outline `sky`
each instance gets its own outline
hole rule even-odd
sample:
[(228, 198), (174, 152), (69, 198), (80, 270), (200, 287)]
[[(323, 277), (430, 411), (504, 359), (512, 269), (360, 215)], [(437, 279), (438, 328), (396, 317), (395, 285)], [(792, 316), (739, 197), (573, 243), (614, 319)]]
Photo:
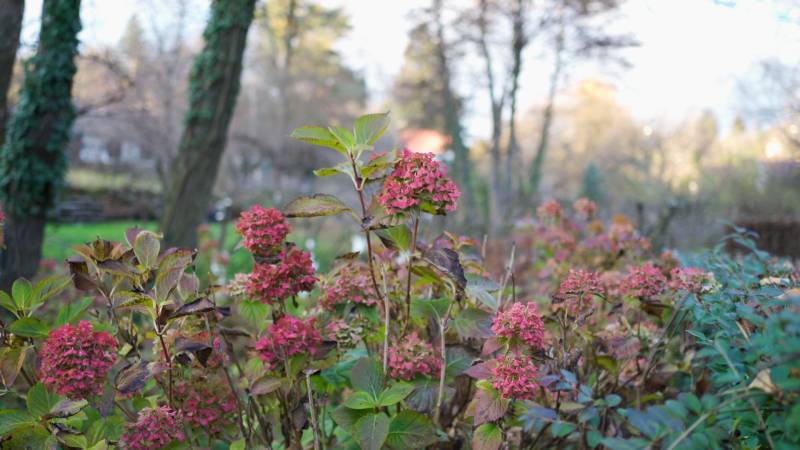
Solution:
[[(800, 7), (791, 7), (781, 0), (627, 0), (616, 27), (632, 33), (642, 45), (624, 53), (632, 67), (625, 70), (586, 65), (573, 69), (569, 82), (590, 76), (613, 83), (619, 101), (639, 119), (656, 123), (676, 122), (707, 109), (714, 111), (723, 125), (732, 121), (741, 102), (736, 85), (751, 76), (757, 63), (764, 58), (776, 58), (795, 63), (800, 52)], [(324, 4), (343, 7), (350, 17), (352, 30), (338, 47), (348, 62), (364, 73), (376, 106), (384, 98), (394, 76), (400, 69), (411, 23), (409, 13), (415, 8), (428, 5), (431, 0), (318, 0)], [(80, 37), (88, 45), (110, 45), (118, 41), (129, 18), (135, 13), (143, 20), (158, 20), (163, 11), (149, 13), (147, 9), (171, 0), (84, 0), (82, 13), (84, 28)], [(544, 97), (549, 73), (547, 59), (539, 50), (532, 50), (525, 58), (526, 71), (522, 74), (520, 100), (523, 111), (534, 107)], [(470, 100), (467, 128), (475, 135), (488, 134), (490, 112), (474, 77), (461, 80), (460, 91), (475, 94)], [(35, 42), (42, 2), (28, 0), (24, 24), (23, 44), (30, 45)], [(190, 0), (189, 34), (199, 39), (207, 11), (208, 0)]]

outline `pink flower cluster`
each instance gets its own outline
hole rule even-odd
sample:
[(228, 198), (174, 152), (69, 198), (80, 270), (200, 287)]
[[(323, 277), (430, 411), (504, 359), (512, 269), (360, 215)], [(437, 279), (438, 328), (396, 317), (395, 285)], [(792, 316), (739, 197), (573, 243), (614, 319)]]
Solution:
[(348, 266), (344, 270), (340, 271), (334, 281), (322, 287), (322, 295), (320, 301), (321, 305), (329, 311), (333, 311), (337, 305), (349, 302), (371, 306), (377, 303), (377, 300), (368, 270), (361, 266)]
[(540, 205), (537, 209), (537, 216), (542, 220), (550, 219), (552, 220), (556, 220), (560, 219), (562, 212), (561, 207), (557, 201), (551, 199), (546, 201)]
[(419, 206), (423, 203), (430, 204), (437, 214), (442, 214), (455, 210), (457, 198), (461, 195), (453, 180), (446, 176), (446, 168), (436, 161), (432, 153), (416, 153), (404, 148), (393, 170), (384, 182), (383, 189), (378, 198), (379, 202), (385, 207), (387, 214), (397, 214)]
[(269, 369), (273, 369), (283, 363), (285, 358), (289, 358), (298, 354), (315, 352), (317, 348), (322, 342), (321, 334), (314, 326), (314, 318), (305, 321), (289, 315), (285, 315), (269, 326), (265, 335), (256, 342), (255, 348), (261, 358), (267, 365)]
[(185, 436), (182, 430), (183, 425), (180, 414), (165, 405), (157, 408), (146, 408), (139, 411), (137, 421), (126, 426), (125, 432), (121, 438), (122, 448), (132, 450), (159, 450), (174, 441), (185, 441)]
[(595, 214), (597, 210), (597, 205), (592, 201), (586, 198), (578, 198), (573, 204), (573, 208), (577, 214), (587, 219), (592, 218)]
[(55, 389), (59, 395), (65, 395), (73, 399), (83, 399), (93, 394), (96, 395), (102, 393), (102, 388), (106, 375), (117, 359), (117, 342), (108, 332), (94, 332), (90, 323), (81, 320), (77, 326), (66, 324), (50, 332), (39, 354), (41, 359), (40, 376), (44, 384)]
[(509, 354), (509, 355), (498, 357), (491, 368), (492, 380), (492, 386), (499, 392), (501, 397), (507, 399), (521, 400), (534, 398), (540, 385), (538, 381), (538, 371), (531, 358), (523, 355), (517, 355)]
[(572, 315), (576, 315), (585, 308), (591, 305), (592, 301), (594, 295), (603, 295), (605, 292), (604, 284), (599, 273), (582, 270), (570, 269), (567, 276), (561, 283), (557, 291), (553, 296), (554, 304), (557, 308), (565, 308), (568, 313)]
[(396, 379), (411, 380), (418, 375), (432, 376), (437, 373), (441, 367), (441, 363), (434, 353), (430, 343), (422, 341), (415, 332), (410, 332), (403, 340), (388, 349), (388, 358), (389, 376)]
[(527, 303), (514, 303), (504, 311), (498, 313), (493, 322), (492, 329), (498, 337), (510, 339), (518, 339), (528, 345), (536, 349), (544, 349), (544, 324), (534, 302)]
[(673, 268), (670, 273), (670, 287), (675, 290), (681, 290), (696, 294), (702, 292), (705, 284), (710, 280), (709, 274), (699, 268)]
[(303, 291), (311, 291), (317, 281), (310, 254), (301, 250), (293, 249), (281, 252), (279, 261), (275, 264), (257, 263), (249, 277), (247, 288), (248, 293), (263, 303), (269, 304), (289, 298)]
[(629, 294), (639, 298), (649, 298), (663, 293), (667, 285), (667, 281), (661, 271), (651, 263), (630, 267), (628, 273), (622, 282), (621, 286), (623, 290)]
[(236, 409), (235, 400), (228, 388), (220, 383), (215, 383), (210, 380), (193, 380), (189, 383), (185, 382), (177, 384), (175, 388), (176, 398), (180, 401), (182, 416), (190, 426), (203, 429), (207, 434), (214, 435), (221, 433), (226, 426), (234, 423), (234, 413)]
[(253, 256), (266, 257), (275, 254), (290, 231), (290, 227), (282, 213), (275, 208), (264, 208), (259, 205), (254, 205), (247, 211), (242, 212), (235, 228), (243, 236), (243, 245)]

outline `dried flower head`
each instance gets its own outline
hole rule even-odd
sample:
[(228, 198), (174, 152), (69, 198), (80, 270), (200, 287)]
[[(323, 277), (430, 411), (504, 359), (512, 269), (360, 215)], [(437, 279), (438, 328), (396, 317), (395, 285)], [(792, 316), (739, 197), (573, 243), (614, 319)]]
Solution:
[(521, 400), (534, 398), (540, 386), (538, 379), (537, 369), (532, 359), (527, 356), (523, 355), (508, 354), (508, 355), (498, 357), (491, 368), (492, 380), (492, 386), (499, 392), (501, 397), (507, 399)]
[(50, 332), (39, 354), (41, 359), (40, 374), (42, 382), (49, 387), (53, 387), (59, 395), (65, 395), (73, 399), (81, 399), (102, 393), (102, 388), (106, 375), (117, 359), (117, 342), (108, 332), (94, 332), (89, 322), (81, 320), (77, 326), (66, 324)]
[(415, 376), (419, 375), (432, 376), (440, 370), (441, 364), (436, 356), (430, 343), (422, 341), (418, 336), (416, 332), (411, 332), (399, 342), (389, 348), (388, 357), (389, 376), (396, 379), (412, 380)]
[(338, 271), (335, 278), (321, 287), (322, 295), (320, 301), (321, 305), (329, 311), (333, 311), (337, 305), (349, 302), (369, 306), (377, 304), (377, 296), (374, 290), (369, 273), (367, 268), (362, 265), (351, 264)]
[(436, 161), (432, 153), (416, 153), (405, 148), (400, 154), (393, 170), (384, 182), (383, 189), (378, 198), (388, 214), (396, 214), (424, 205), (428, 206), (437, 214), (442, 214), (455, 210), (457, 200), (460, 194), (456, 185), (446, 174), (446, 168)]
[(249, 274), (243, 273), (238, 273), (227, 283), (226, 287), (229, 296), (233, 298), (245, 298), (248, 294), (248, 286), (250, 278)]
[(289, 315), (285, 315), (269, 326), (265, 335), (256, 342), (255, 348), (261, 358), (270, 369), (277, 367), (287, 359), (298, 354), (307, 354), (314, 353), (322, 341), (320, 333), (314, 326), (314, 319), (304, 320)]
[(510, 339), (517, 339), (536, 349), (544, 349), (544, 324), (534, 302), (527, 303), (515, 303), (505, 310), (498, 313), (495, 317), (493, 322), (492, 329), (498, 337)]
[(242, 212), (235, 228), (243, 236), (243, 245), (252, 255), (264, 257), (273, 255), (279, 251), (282, 243), (290, 231), (290, 227), (282, 213), (275, 208), (264, 208), (259, 205), (253, 205), (250, 210)]
[(270, 304), (276, 301), (281, 301), (304, 291), (312, 290), (316, 282), (315, 273), (310, 254), (302, 250), (292, 249), (281, 253), (279, 261), (275, 264), (258, 263), (254, 266), (253, 271), (250, 275), (247, 290), (250, 295), (264, 303)]
[(185, 441), (185, 436), (182, 430), (183, 426), (180, 414), (166, 405), (154, 408), (146, 408), (139, 411), (137, 421), (126, 425), (125, 432), (121, 438), (122, 448), (132, 450), (159, 450), (174, 441)]
[(675, 290), (681, 290), (692, 293), (701, 293), (706, 285), (711, 281), (711, 275), (699, 268), (673, 268), (670, 273), (670, 279), (669, 286)]
[(661, 294), (667, 286), (667, 281), (661, 271), (650, 262), (640, 266), (634, 266), (629, 269), (628, 273), (622, 282), (622, 287), (624, 291), (636, 297), (643, 298), (649, 298)]

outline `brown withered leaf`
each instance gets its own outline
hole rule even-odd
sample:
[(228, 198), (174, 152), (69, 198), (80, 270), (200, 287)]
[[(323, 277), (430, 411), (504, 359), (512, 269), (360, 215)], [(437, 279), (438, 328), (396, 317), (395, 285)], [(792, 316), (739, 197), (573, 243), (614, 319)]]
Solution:
[(129, 363), (118, 372), (115, 378), (115, 384), (117, 391), (123, 394), (129, 394), (143, 389), (147, 380), (150, 375), (147, 362), (142, 360), (141, 361)]
[(73, 283), (76, 289), (83, 291), (91, 290), (95, 288), (96, 284), (90, 275), (88, 269), (88, 265), (83, 257), (75, 255), (67, 258), (67, 261), (71, 275), (72, 275)]

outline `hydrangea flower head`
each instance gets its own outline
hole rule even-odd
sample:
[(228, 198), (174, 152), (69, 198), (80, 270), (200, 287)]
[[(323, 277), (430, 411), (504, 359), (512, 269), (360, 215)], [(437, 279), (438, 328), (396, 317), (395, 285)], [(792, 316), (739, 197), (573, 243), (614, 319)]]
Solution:
[(586, 219), (592, 218), (595, 214), (597, 210), (597, 206), (596, 203), (586, 198), (583, 197), (576, 200), (573, 204), (573, 208), (578, 214)]
[(272, 255), (279, 251), (281, 244), (290, 231), (290, 227), (282, 213), (275, 208), (264, 208), (260, 205), (254, 205), (250, 210), (242, 212), (235, 228), (243, 236), (243, 245), (252, 255), (265, 257)]
[(523, 355), (508, 354), (508, 355), (498, 357), (491, 368), (492, 378), (492, 385), (499, 393), (502, 398), (520, 400), (534, 398), (540, 386), (538, 379), (538, 371), (531, 358)]
[(234, 414), (236, 410), (235, 400), (227, 386), (223, 385), (220, 380), (212, 379), (200, 379), (196, 377), (191, 380), (178, 383), (175, 387), (175, 396), (180, 403), (182, 417), (188, 425), (202, 430), (211, 435), (221, 434), (225, 427), (234, 423)]
[(544, 349), (544, 325), (541, 316), (533, 302), (523, 303), (518, 302), (513, 304), (504, 311), (500, 312), (494, 319), (492, 329), (497, 336), (509, 339), (515, 338), (536, 349)]
[(67, 324), (50, 331), (39, 355), (41, 359), (40, 375), (43, 383), (52, 388), (60, 395), (65, 395), (73, 399), (81, 399), (102, 393), (102, 387), (106, 376), (117, 358), (117, 342), (108, 332), (94, 332), (90, 323), (81, 320), (77, 326)]
[(670, 273), (670, 280), (669, 284), (672, 289), (695, 293), (700, 293), (704, 290), (704, 285), (710, 281), (710, 275), (701, 269), (699, 268), (673, 268)]
[(579, 307), (588, 305), (591, 301), (593, 295), (602, 295), (604, 292), (604, 285), (598, 273), (581, 270), (570, 269), (567, 276), (561, 283), (558, 290), (553, 298), (560, 303), (564, 303), (571, 313), (575, 313)]
[(649, 298), (661, 294), (665, 289), (667, 285), (667, 281), (661, 271), (651, 263), (647, 263), (643, 265), (631, 267), (628, 273), (622, 282), (622, 286), (625, 291), (631, 295), (641, 298)]
[(322, 286), (322, 296), (320, 300), (321, 305), (329, 311), (333, 311), (337, 305), (349, 302), (371, 306), (377, 304), (377, 298), (368, 271), (365, 267), (357, 265), (349, 265), (339, 272), (333, 281)]
[(248, 294), (264, 303), (270, 304), (276, 301), (280, 301), (296, 295), (300, 292), (312, 290), (316, 282), (315, 272), (311, 258), (309, 253), (295, 249), (291, 249), (282, 252), (278, 262), (274, 264), (262, 263), (256, 263), (247, 283)]
[(392, 171), (384, 182), (383, 189), (378, 198), (379, 202), (384, 206), (387, 214), (397, 214), (418, 207), (424, 203), (428, 204), (435, 210), (436, 214), (442, 214), (455, 210), (460, 192), (455, 184), (446, 174), (446, 168), (436, 161), (432, 153), (415, 153), (405, 148), (401, 153)]
[(304, 320), (289, 315), (285, 315), (269, 326), (265, 335), (256, 342), (255, 348), (261, 360), (265, 362), (270, 369), (277, 367), (286, 359), (301, 353), (313, 353), (322, 342), (321, 334), (314, 326), (314, 319)]
[(122, 448), (132, 450), (159, 450), (174, 441), (185, 441), (185, 436), (182, 430), (183, 425), (180, 414), (167, 406), (162, 406), (155, 408), (146, 408), (139, 411), (137, 421), (126, 426), (125, 432), (121, 438)]
[(546, 201), (537, 208), (537, 216), (542, 220), (550, 219), (551, 220), (559, 220), (561, 216), (562, 212), (561, 207), (557, 201), (551, 199)]
[(415, 332), (411, 332), (398, 343), (388, 349), (388, 362), (389, 376), (396, 379), (411, 380), (418, 375), (432, 376), (437, 373), (441, 367), (441, 363), (434, 353), (431, 344), (420, 339)]

